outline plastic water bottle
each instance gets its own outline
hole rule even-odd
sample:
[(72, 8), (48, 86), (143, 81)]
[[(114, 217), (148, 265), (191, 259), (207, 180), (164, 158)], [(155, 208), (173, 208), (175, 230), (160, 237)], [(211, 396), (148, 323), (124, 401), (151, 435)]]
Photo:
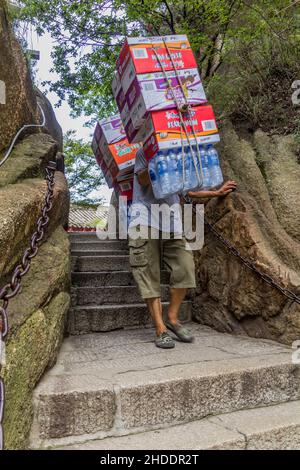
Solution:
[(186, 191), (193, 189), (197, 186), (197, 181), (195, 169), (192, 157), (190, 148), (188, 146), (184, 148), (185, 154), (184, 158), (185, 170), (185, 180), (183, 188)]
[(157, 161), (156, 156), (149, 161), (148, 169), (149, 173), (149, 175), (153, 191), (153, 193), (156, 199), (160, 199), (162, 197), (162, 193), (159, 181), (157, 167)]
[[(194, 158), (194, 160), (192, 157), (192, 169), (193, 173), (192, 180), (192, 188), (190, 189), (199, 189), (203, 187), (203, 179), (201, 171), (201, 168), (199, 160), (198, 149), (196, 145), (192, 146), (192, 147)], [(196, 168), (195, 170), (195, 166), (196, 164)]]
[(180, 172), (180, 166), (179, 161), (180, 155), (174, 149), (170, 149), (168, 153), (169, 163), (169, 169), (172, 192), (175, 194), (178, 193), (182, 190), (182, 176)]
[(166, 152), (162, 152), (160, 151), (155, 158), (157, 158), (157, 170), (158, 180), (160, 185), (161, 191), (161, 196), (162, 198), (167, 196), (168, 195), (172, 194), (171, 177), (170, 178), (169, 166), (169, 162), (170, 160), (167, 153)]
[[(200, 149), (201, 162), (202, 166), (203, 178), (203, 189), (207, 189), (211, 187), (210, 169), (209, 166), (209, 159), (207, 149), (206, 147), (201, 146)], [(200, 172), (202, 170), (199, 168)], [(199, 166), (200, 167), (200, 163)]]
[(211, 187), (216, 187), (222, 184), (223, 180), (222, 170), (221, 170), (218, 153), (216, 149), (211, 145), (209, 145), (208, 150), (209, 166), (211, 182)]

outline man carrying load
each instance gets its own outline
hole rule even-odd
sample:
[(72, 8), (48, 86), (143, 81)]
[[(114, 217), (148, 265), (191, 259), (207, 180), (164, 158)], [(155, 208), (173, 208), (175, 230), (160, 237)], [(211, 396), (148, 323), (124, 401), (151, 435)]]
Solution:
[[(185, 238), (183, 234), (181, 215), (180, 198), (178, 194), (172, 195), (163, 200), (157, 200), (154, 196), (148, 172), (148, 165), (142, 148), (137, 153), (135, 163), (132, 214), (129, 231), (130, 264), (141, 295), (146, 302), (155, 326), (156, 332), (155, 343), (157, 347), (168, 349), (175, 347), (175, 342), (166, 330), (170, 329), (182, 342), (192, 342), (194, 338), (178, 321), (178, 317), (181, 305), (189, 288), (195, 288), (195, 269), (192, 251), (187, 249)], [(162, 312), (160, 275), (161, 261), (163, 265), (170, 273), (170, 301), (168, 309), (168, 320), (164, 322)], [(236, 182), (228, 181), (220, 189), (204, 191), (190, 192), (191, 197), (211, 198), (212, 197), (225, 196), (236, 188)], [(158, 217), (154, 215), (157, 211), (151, 211), (151, 206), (159, 204), (161, 211)], [(173, 209), (168, 211), (167, 207)]]

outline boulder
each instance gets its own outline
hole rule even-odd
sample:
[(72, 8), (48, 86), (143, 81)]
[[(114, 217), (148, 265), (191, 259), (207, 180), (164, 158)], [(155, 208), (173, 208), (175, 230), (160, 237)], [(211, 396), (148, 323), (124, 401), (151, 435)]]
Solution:
[(39, 90), (35, 89), (37, 100), (44, 112), (46, 121), (45, 125), (45, 129), (56, 142), (57, 142), (59, 150), (62, 151), (63, 149), (63, 134), (62, 129), (56, 118), (54, 111), (50, 102), (44, 94)]
[[(70, 259), (68, 235), (63, 228), (67, 223), (69, 207), (69, 193), (66, 179), (62, 171), (55, 171), (55, 179), (53, 205), (50, 214), (50, 221), (36, 257), (31, 260), (30, 270), (22, 279), (22, 286), (17, 296), (11, 300), (8, 307), (9, 331), (6, 341), (6, 363), (4, 367), (0, 366), (0, 374), (4, 377), (6, 398), (4, 419), (5, 441), (5, 449), (25, 449), (31, 425), (33, 412), (32, 398), (33, 390), (47, 367), (51, 366), (55, 361), (65, 327), (65, 320), (70, 301)], [(31, 128), (21, 135), (9, 158), (0, 169), (0, 288), (10, 281), (14, 267), (21, 262), (24, 251), (29, 245), (44, 203), (46, 194), (45, 169), (50, 160), (58, 160), (63, 169), (63, 158), (58, 151), (62, 148), (62, 133), (49, 103), (38, 91), (38, 101), (45, 112), (46, 120), (45, 132)], [(0, 1), (0, 160), (13, 137), (23, 125), (41, 122), (41, 116), (37, 109), (37, 102), (26, 61), (20, 46), (14, 36), (8, 20), (5, 0)]]
[(18, 42), (14, 36), (8, 18), (7, 11), (6, 0), (0, 0), (0, 81), (1, 85), (0, 114), (0, 155), (9, 145), (13, 137), (24, 124), (38, 123), (41, 118), (38, 110), (36, 97), (33, 88), (30, 73), (22, 50)]
[(0, 188), (10, 184), (16, 183), (17, 181), (27, 179), (27, 178), (44, 177), (45, 173), (45, 168), (50, 161), (55, 161), (58, 148), (58, 144), (52, 137), (47, 134), (42, 133), (40, 134), (33, 134), (26, 137), (18, 143), (15, 146), (9, 158), (1, 168), (0, 173)]
[[(281, 174), (271, 182), (267, 175), (275, 171), (277, 160), (283, 161), (286, 153), (282, 148), (279, 139), (273, 138), (273, 144), (277, 147), (276, 162), (263, 148), (263, 142), (270, 150), (270, 140), (261, 139), (261, 135), (240, 137), (230, 124), (223, 132), (221, 153), (223, 170), (226, 178), (234, 178), (238, 183), (238, 190), (225, 198), (213, 199), (206, 205), (206, 217), (225, 238), (246, 258), (252, 260), (261, 271), (273, 277), (281, 285), (300, 295), (300, 244), (297, 238), (297, 229), (293, 230), (291, 213), (294, 213), (296, 228), (300, 219), (296, 215), (300, 202), (299, 194), (294, 186), (283, 185), (286, 192), (285, 201), (290, 200), (291, 209), (287, 218), (284, 205), (280, 196), (279, 187), (288, 179), (288, 175)], [(196, 320), (222, 331), (271, 339), (288, 344), (300, 338), (300, 305), (292, 303), (277, 290), (244, 266), (240, 260), (229, 253), (212, 233), (207, 230), (204, 249), (195, 255), (198, 285), (194, 301), (193, 313)], [(294, 162), (291, 151), (292, 146), (289, 146), (290, 152), (289, 160)], [(262, 156), (266, 164), (262, 168)], [(276, 187), (278, 198), (274, 197), (275, 191)], [(293, 164), (294, 172), (298, 169)], [(291, 137), (285, 141), (293, 141)]]
[(54, 363), (61, 342), (70, 301), (68, 290), (70, 281), (69, 276), (69, 247), (68, 236), (60, 226), (41, 247), (37, 256), (32, 261), (31, 269), (23, 280), (21, 293), (10, 303), (8, 312), (10, 324), (10, 332), (7, 340), (6, 357), (6, 364), (2, 372), (6, 386), (6, 402), (4, 428), (6, 449), (26, 449), (26, 443), (31, 426), (33, 413), (32, 396), (35, 386), (46, 369)]
[[(34, 179), (27, 179), (20, 183), (9, 185), (4, 188), (0, 189), (0, 207), (1, 219), (0, 242), (0, 280), (11, 272), (16, 263), (20, 260), (24, 250), (28, 246), (31, 237), (35, 230), (38, 217), (41, 215), (41, 210), (45, 199), (46, 189), (46, 184), (44, 180), (38, 178)], [(50, 222), (47, 231), (48, 236), (58, 225), (64, 225), (68, 211), (69, 203), (69, 199), (66, 179), (61, 172), (55, 172), (55, 181), (53, 207), (50, 213)]]

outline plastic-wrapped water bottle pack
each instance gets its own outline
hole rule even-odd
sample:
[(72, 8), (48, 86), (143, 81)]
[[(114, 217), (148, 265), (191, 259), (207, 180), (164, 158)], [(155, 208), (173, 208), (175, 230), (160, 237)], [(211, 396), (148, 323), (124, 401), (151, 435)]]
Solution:
[(162, 199), (172, 194), (185, 193), (192, 190), (213, 188), (219, 186), (223, 181), (222, 171), (220, 165), (218, 153), (213, 145), (199, 146), (199, 153), (196, 145), (191, 147), (184, 147), (184, 156), (181, 148), (162, 150), (157, 153), (156, 156), (149, 161), (149, 173), (154, 195), (158, 199)]

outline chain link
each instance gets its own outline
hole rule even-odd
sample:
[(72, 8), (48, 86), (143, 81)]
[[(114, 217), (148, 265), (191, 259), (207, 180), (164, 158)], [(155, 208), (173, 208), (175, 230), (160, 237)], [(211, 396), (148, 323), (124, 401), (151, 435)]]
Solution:
[[(36, 230), (32, 236), (30, 242), (30, 247), (26, 249), (20, 264), (16, 266), (12, 275), (10, 283), (6, 284), (0, 291), (0, 301), (2, 301), (2, 306), (0, 306), (0, 341), (3, 343), (8, 333), (8, 323), (7, 310), (10, 300), (17, 295), (21, 288), (21, 283), (22, 279), (28, 272), (30, 268), (32, 259), (37, 255), (39, 248), (39, 244), (43, 239), (45, 232), (45, 228), (50, 221), (48, 214), (51, 211), (53, 204), (56, 162), (50, 162), (46, 168), (46, 175), (47, 189), (44, 204), (42, 210), (42, 214), (39, 218), (36, 225)], [(3, 378), (0, 377), (0, 450), (3, 450), (4, 445), (3, 428), (3, 422), (5, 399), (5, 390)], [(0, 364), (0, 371), (1, 369), (1, 362)]]
[[(270, 275), (261, 272), (257, 267), (254, 262), (246, 258), (240, 253), (238, 249), (231, 244), (223, 235), (219, 233), (213, 225), (212, 225), (205, 216), (204, 221), (205, 225), (208, 229), (218, 240), (230, 253), (241, 261), (247, 268), (253, 272), (258, 276), (267, 284), (278, 290), (280, 292), (287, 298), (293, 302), (300, 305), (300, 297), (290, 290), (282, 286), (279, 281), (274, 280)], [(184, 198), (187, 203), (191, 203), (193, 206), (193, 210), (195, 213), (195, 203), (189, 197), (185, 196)]]

